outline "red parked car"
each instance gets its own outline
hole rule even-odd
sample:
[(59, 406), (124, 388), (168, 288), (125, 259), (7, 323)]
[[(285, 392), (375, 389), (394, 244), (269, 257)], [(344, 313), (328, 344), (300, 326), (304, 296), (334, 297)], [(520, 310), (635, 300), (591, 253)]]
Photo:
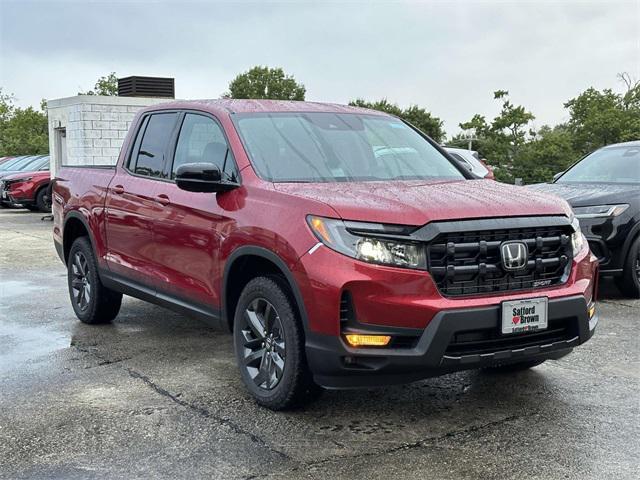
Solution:
[(568, 204), (559, 198), (492, 181), (476, 179), (444, 153), (442, 148), (414, 127), (388, 114), (359, 108), (315, 103), (241, 100), (174, 102), (147, 108), (136, 116), (115, 168), (61, 168), (53, 187), (54, 239), (58, 253), (67, 266), (70, 297), (76, 316), (85, 323), (110, 322), (119, 312), (123, 293), (208, 320), (233, 332), (238, 368), (247, 388), (260, 404), (278, 410), (306, 400), (321, 387), (344, 388), (406, 382), (459, 370), (486, 367), (510, 370), (528, 368), (563, 356), (590, 338), (596, 329), (595, 295), (597, 266)]
[(0, 201), (6, 205), (16, 206), (20, 205), (32, 211), (48, 212), (52, 209), (47, 194), (47, 190), (51, 180), (49, 170), (44, 171), (22, 172), (10, 175), (0, 180)]

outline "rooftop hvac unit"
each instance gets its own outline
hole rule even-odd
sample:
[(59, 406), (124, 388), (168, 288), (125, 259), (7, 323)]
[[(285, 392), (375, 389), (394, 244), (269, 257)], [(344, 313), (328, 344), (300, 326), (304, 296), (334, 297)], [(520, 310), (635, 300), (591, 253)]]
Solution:
[(175, 98), (175, 83), (173, 78), (150, 77), (136, 76), (132, 76), (118, 79), (118, 96), (127, 97), (146, 97), (169, 98)]

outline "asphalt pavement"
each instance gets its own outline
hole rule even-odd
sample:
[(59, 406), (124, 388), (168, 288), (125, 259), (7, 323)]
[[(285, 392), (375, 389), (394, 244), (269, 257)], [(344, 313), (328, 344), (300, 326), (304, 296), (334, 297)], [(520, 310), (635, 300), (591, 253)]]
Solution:
[(198, 478), (319, 478), (519, 479), (640, 479), (640, 301), (624, 299), (609, 282), (602, 282), (599, 328), (592, 340), (561, 360), (550, 361), (529, 371), (507, 375), (475, 371), (458, 373), (403, 386), (369, 390), (329, 391), (305, 409), (277, 414), (257, 406), (242, 387), (233, 357), (231, 338), (197, 321), (126, 296), (114, 324), (90, 327), (76, 320), (68, 299), (65, 268), (56, 256), (51, 237), (51, 222), (41, 221), (40, 214), (0, 209), (0, 478), (71, 479)]

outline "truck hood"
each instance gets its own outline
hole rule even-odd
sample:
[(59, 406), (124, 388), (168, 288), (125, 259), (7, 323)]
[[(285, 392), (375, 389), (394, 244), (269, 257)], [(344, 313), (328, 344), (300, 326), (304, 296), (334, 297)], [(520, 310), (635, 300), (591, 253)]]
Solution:
[(538, 184), (528, 187), (539, 192), (548, 193), (556, 195), (567, 200), (572, 207), (590, 206), (606, 204), (629, 203), (632, 201), (640, 201), (640, 189), (637, 184), (592, 183), (554, 183), (550, 184)]
[(516, 186), (499, 183), (491, 180), (467, 180), (451, 182), (397, 181), (391, 182), (315, 183), (274, 183), (276, 190), (287, 194), (324, 203), (332, 207), (341, 218), (349, 220), (420, 226), (432, 221), (517, 216), (560, 215), (571, 216), (571, 209), (565, 201), (557, 197)]

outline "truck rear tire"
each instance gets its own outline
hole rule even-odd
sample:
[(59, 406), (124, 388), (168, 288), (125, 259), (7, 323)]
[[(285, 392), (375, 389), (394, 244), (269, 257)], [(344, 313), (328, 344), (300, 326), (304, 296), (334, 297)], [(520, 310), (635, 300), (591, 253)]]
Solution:
[(616, 283), (618, 287), (625, 296), (636, 299), (640, 297), (640, 235), (634, 241), (631, 246), (625, 262), (623, 274), (621, 277), (616, 278)]
[(120, 309), (122, 298), (122, 294), (104, 287), (99, 277), (97, 263), (90, 240), (84, 236), (76, 239), (71, 247), (67, 261), (69, 294), (74, 311), (79, 320), (88, 324), (95, 324), (108, 323), (116, 317)]
[(294, 307), (293, 301), (283, 281), (275, 277), (259, 277), (250, 281), (243, 290), (237, 305), (234, 320), (234, 342), (236, 357), (244, 384), (258, 404), (273, 410), (281, 410), (299, 406), (311, 400), (322, 391), (314, 382), (306, 362), (303, 327)]

